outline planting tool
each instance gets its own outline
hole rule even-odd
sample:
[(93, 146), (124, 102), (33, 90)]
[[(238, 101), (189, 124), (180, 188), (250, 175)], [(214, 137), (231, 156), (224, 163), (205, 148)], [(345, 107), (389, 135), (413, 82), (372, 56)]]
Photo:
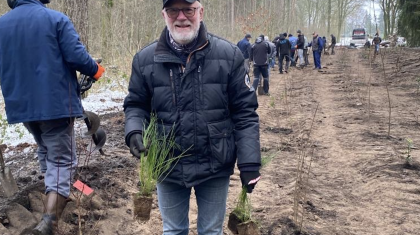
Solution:
[(106, 140), (106, 132), (101, 128), (99, 128), (92, 136), (93, 143), (95, 144), (95, 147), (93, 148), (92, 144), (88, 144), (90, 145), (86, 148), (92, 152), (93, 152), (97, 150), (102, 154), (100, 155), (105, 155), (102, 149), (102, 148), (105, 144)]
[(14, 195), (18, 190), (18, 187), (9, 168), (5, 166), (2, 150), (0, 148), (0, 184), (0, 188), (3, 193), (6, 197), (10, 197)]
[(105, 155), (102, 149), (102, 148), (105, 144), (106, 140), (106, 132), (101, 128), (99, 128), (100, 124), (100, 120), (98, 115), (92, 112), (88, 111), (84, 111), (83, 115), (83, 119), (87, 127), (88, 131), (83, 134), (86, 136), (92, 136), (93, 143), (95, 144), (95, 148), (91, 145), (87, 146), (91, 153), (97, 150), (102, 154), (100, 155)]
[(84, 111), (83, 116), (83, 118), (85, 122), (88, 129), (88, 131), (83, 134), (86, 136), (87, 136), (95, 134), (97, 132), (100, 125), (100, 120), (98, 115), (92, 112), (88, 111)]
[(91, 135), (95, 147), (93, 147), (91, 143), (88, 147), (89, 152), (93, 152), (97, 150), (102, 154), (100, 155), (105, 155), (102, 149), (102, 148), (105, 144), (106, 140), (106, 132), (101, 128), (99, 128), (100, 124), (100, 120), (98, 116), (94, 113), (89, 111), (84, 111), (84, 113), (83, 118), (88, 129), (88, 130), (89, 131), (84, 134), (88, 136)]
[[(87, 91), (92, 87), (93, 83), (95, 83), (97, 80), (91, 77), (84, 74), (81, 74), (79, 79), (80, 89), (80, 96), (84, 98), (87, 96), (85, 93)], [(99, 64), (102, 62), (102, 59), (99, 59), (95, 61)]]
[[(84, 110), (82, 118), (87, 126), (88, 131), (83, 134), (86, 136), (92, 136), (93, 143), (96, 144), (94, 148), (91, 143), (87, 148), (92, 152), (98, 150), (102, 154), (100, 155), (105, 155), (102, 149), (106, 141), (106, 133), (103, 129), (99, 128), (100, 124), (100, 119), (98, 115), (92, 112)], [(86, 96), (85, 92), (88, 91), (97, 80), (91, 77), (81, 73), (79, 80), (80, 88), (80, 99)], [(95, 61), (99, 64), (103, 61), (99, 59)]]

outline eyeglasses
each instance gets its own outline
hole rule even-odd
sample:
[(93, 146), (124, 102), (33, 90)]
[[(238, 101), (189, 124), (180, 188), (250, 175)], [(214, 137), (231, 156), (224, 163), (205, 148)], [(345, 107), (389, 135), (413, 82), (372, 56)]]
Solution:
[(184, 15), (188, 18), (190, 18), (194, 16), (197, 9), (199, 9), (199, 7), (187, 7), (185, 8), (181, 8), (183, 9), (177, 8), (166, 8), (165, 10), (169, 18), (174, 19), (175, 19), (179, 16), (179, 12), (182, 11)]

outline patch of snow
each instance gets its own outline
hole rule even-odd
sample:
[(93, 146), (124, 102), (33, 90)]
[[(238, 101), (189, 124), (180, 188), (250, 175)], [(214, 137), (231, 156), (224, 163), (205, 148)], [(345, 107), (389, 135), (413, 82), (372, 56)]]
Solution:
[[(6, 131), (2, 137), (2, 144), (4, 144), (9, 147), (14, 147), (18, 145), (23, 143), (34, 144), (36, 143), (33, 138), (32, 136), (23, 125), (23, 124), (19, 123), (19, 124), (8, 125)], [(8, 157), (6, 156), (12, 153), (8, 152), (5, 152), (5, 156)]]
[(350, 45), (350, 42), (352, 38), (350, 37), (341, 37), (339, 41), (340, 42), (337, 42), (336, 46), (345, 46)]
[(125, 98), (126, 94), (126, 93), (119, 91), (107, 91), (101, 90), (100, 93), (89, 94), (88, 97), (82, 100), (82, 104), (85, 110), (93, 112), (99, 115), (100, 114), (110, 113), (117, 112), (122, 110), (123, 99)]
[(32, 149), (31, 147), (28, 147), (24, 149), (23, 152), (24, 153), (29, 153), (33, 150)]

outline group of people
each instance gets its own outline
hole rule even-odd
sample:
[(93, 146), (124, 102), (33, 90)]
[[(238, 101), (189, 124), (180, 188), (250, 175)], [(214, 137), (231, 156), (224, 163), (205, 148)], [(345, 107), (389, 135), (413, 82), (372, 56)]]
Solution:
[(312, 35), (312, 40), (308, 41), (307, 37), (303, 34), (301, 30), (297, 30), (297, 38), (291, 34), (283, 33), (276, 37), (271, 42), (267, 36), (261, 35), (257, 37), (253, 45), (250, 41), (252, 37), (250, 34), (246, 34), (244, 38), (237, 43), (245, 59), (244, 65), (248, 73), (250, 69), (250, 64), (252, 61), (254, 79), (251, 87), (256, 90), (262, 75), (263, 81), (263, 85), (264, 95), (270, 95), (269, 90), (269, 72), (270, 68), (274, 68), (276, 57), (278, 60), (279, 74), (288, 73), (289, 67), (295, 67), (301, 69), (309, 65), (308, 52), (308, 48), (312, 48), (315, 69), (321, 69), (321, 57), (322, 53), (327, 54), (327, 50), (331, 49), (331, 55), (335, 54), (336, 37), (331, 33), (331, 43), (327, 49), (327, 41), (325, 36), (321, 38), (315, 31)]
[[(132, 155), (139, 157), (140, 153), (147, 150), (142, 141), (144, 128), (153, 112), (161, 123), (174, 127), (176, 143), (187, 156), (181, 158), (171, 169), (167, 176), (157, 184), (157, 197), (163, 224), (163, 235), (187, 235), (189, 231), (189, 200), (193, 187), (198, 207), (197, 228), (199, 235), (222, 235), (230, 177), (234, 172), (236, 162), (242, 185), (250, 194), (260, 179), (261, 156), (260, 152), (258, 104), (256, 95), (247, 78), (246, 59), (250, 58), (257, 67), (266, 65), (266, 57), (258, 57), (260, 50), (269, 55), (273, 49), (263, 43), (264, 37), (249, 50), (249, 55), (243, 55), (237, 46), (215, 35), (208, 33), (203, 21), (205, 7), (197, 0), (163, 0), (161, 14), (166, 25), (157, 41), (141, 49), (133, 58), (131, 75), (126, 98), (123, 104), (125, 116), (125, 141)], [(80, 98), (80, 86), (77, 80), (76, 71), (99, 80), (105, 69), (94, 61), (82, 44), (69, 18), (61, 13), (46, 7), (50, 0), (6, 0), (12, 10), (0, 17), (0, 31), (5, 33), (0, 33), (0, 76), (8, 123), (24, 123), (38, 144), (37, 154), (41, 172), (45, 173), (46, 208), (42, 219), (32, 232), (38, 235), (50, 235), (55, 233), (60, 216), (68, 201), (77, 160), (74, 127), (75, 118), (81, 116), (83, 110)], [(267, 67), (253, 70), (267, 75)]]

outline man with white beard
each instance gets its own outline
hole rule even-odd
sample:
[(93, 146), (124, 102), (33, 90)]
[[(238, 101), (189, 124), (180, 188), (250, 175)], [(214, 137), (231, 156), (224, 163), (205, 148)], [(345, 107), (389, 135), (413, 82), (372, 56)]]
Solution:
[(162, 13), (166, 26), (158, 41), (147, 46), (137, 53), (133, 59), (131, 76), (127, 96), (124, 101), (125, 123), (125, 141), (134, 157), (140, 157), (142, 152), (146, 150), (142, 140), (143, 127), (149, 120), (152, 112), (156, 115), (160, 133), (169, 133), (172, 127), (178, 149), (174, 149), (174, 158), (184, 151), (186, 153), (157, 184), (157, 192), (159, 207), (163, 223), (163, 234), (168, 235), (180, 234), (189, 235), (189, 205), (191, 189), (194, 188), (198, 208), (197, 225), (198, 235), (222, 235), (226, 209), (226, 203), (230, 177), (233, 173), (236, 161), (239, 170), (242, 184), (250, 194), (261, 177), (259, 171), (261, 164), (259, 133), (259, 118), (256, 110), (258, 106), (256, 94), (245, 71), (244, 58), (239, 48), (227, 41), (207, 32), (203, 22), (204, 8), (198, 0), (164, 0)]

